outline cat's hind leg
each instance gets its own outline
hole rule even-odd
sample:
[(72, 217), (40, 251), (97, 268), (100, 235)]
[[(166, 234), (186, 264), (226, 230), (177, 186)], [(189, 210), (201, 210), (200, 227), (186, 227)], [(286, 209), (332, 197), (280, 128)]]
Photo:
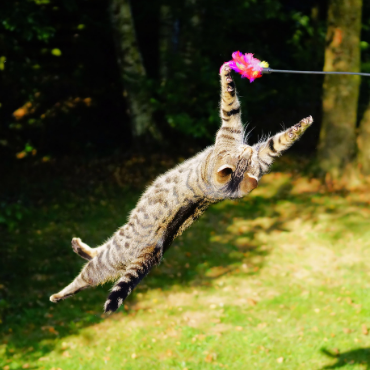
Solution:
[(105, 313), (111, 313), (117, 310), (122, 304), (127, 297), (142, 279), (148, 274), (152, 267), (160, 263), (162, 256), (162, 252), (163, 250), (161, 245), (147, 245), (140, 253), (126, 268), (126, 269), (114, 286), (104, 306)]
[(85, 265), (81, 272), (71, 283), (58, 293), (51, 296), (50, 299), (53, 303), (69, 297), (79, 292), (80, 291), (92, 286), (96, 286), (104, 283), (110, 280), (116, 280), (124, 272), (126, 267), (122, 260), (119, 251), (112, 246), (112, 244), (107, 244), (99, 248), (105, 248), (99, 254)]
[(86, 282), (82, 277), (82, 273), (76, 277), (72, 283), (67, 286), (62, 290), (59, 293), (55, 294), (50, 297), (50, 301), (55, 303), (61, 300), (68, 298), (81, 291), (90, 287), (91, 285)]
[(102, 247), (94, 248), (89, 247), (87, 244), (83, 243), (81, 239), (79, 238), (73, 238), (71, 244), (72, 242), (72, 248), (74, 252), (84, 259), (89, 261), (92, 259), (101, 251)]

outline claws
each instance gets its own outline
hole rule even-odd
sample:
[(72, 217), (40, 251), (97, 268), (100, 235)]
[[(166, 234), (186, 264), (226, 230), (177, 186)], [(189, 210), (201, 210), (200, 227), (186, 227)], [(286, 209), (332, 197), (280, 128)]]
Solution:
[(226, 64), (223, 68), (226, 73), (230, 72), (231, 71), (230, 67)]
[(231, 69), (228, 65), (229, 64), (224, 64), (223, 66), (222, 64), (220, 71), (220, 75), (226, 76), (227, 75), (230, 73)]
[(294, 139), (300, 137), (309, 126), (313, 123), (313, 119), (312, 116), (310, 116), (308, 117), (303, 119), (298, 123), (291, 128), (288, 132), (288, 136), (290, 139)]
[(301, 120), (299, 124), (307, 125), (311, 125), (313, 123), (313, 119), (312, 116), (308, 116), (310, 117), (307, 117)]

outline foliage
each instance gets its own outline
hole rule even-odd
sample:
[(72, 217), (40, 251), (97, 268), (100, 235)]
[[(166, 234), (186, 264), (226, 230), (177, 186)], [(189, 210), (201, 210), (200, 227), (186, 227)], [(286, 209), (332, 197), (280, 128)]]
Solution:
[(26, 208), (20, 204), (16, 203), (12, 203), (8, 204), (3, 201), (0, 205), (0, 226), (5, 225), (10, 232), (15, 230), (20, 224), (24, 216), (28, 213)]
[[(34, 160), (65, 155), (88, 155), (125, 147), (130, 144), (128, 123), (114, 48), (107, 1), (47, 0), (21, 0), (16, 2), (1, 2), (0, 7), (0, 76), (2, 80), (0, 95), (0, 154), (6, 158)], [(230, 59), (232, 51), (254, 52), (256, 56), (269, 61), (272, 67), (284, 69), (322, 69), (326, 20), (326, 3), (313, 0), (302, 2), (271, 0), (267, 2), (229, 0), (227, 6), (220, 0), (175, 1), (171, 0), (137, 0), (132, 3), (137, 33), (148, 76), (142, 88), (149, 90), (156, 120), (167, 141), (183, 143), (177, 137), (181, 134), (208, 142), (212, 139), (218, 127), (218, 69), (223, 62)], [(244, 120), (260, 126), (252, 134), (253, 140), (263, 133), (275, 130), (278, 123), (296, 121), (298, 117), (310, 114), (320, 118), (322, 77), (318, 76), (271, 75), (256, 83), (250, 84), (235, 77), (244, 107)], [(361, 44), (363, 55), (363, 69), (368, 70), (369, 5), (365, 2), (363, 12), (363, 35)], [(366, 106), (368, 98), (368, 81), (364, 81), (360, 104), (360, 112)], [(308, 137), (306, 149), (314, 147), (319, 129), (317, 124)], [(168, 7), (167, 19), (161, 16), (162, 7)], [(24, 150), (27, 144), (36, 150), (31, 153)], [(164, 25), (170, 35), (161, 34)], [(167, 41), (167, 50), (160, 46)]]
[[(0, 6), (0, 75), (2, 79), (2, 89), (0, 93), (0, 121), (1, 126), (0, 151), (3, 156), (33, 161), (48, 156), (79, 155), (112, 150), (130, 142), (128, 126), (114, 48), (108, 11), (108, 1), (44, 0), (20, 0), (15, 3), (3, 2)], [(322, 61), (325, 9), (313, 1), (294, 5), (288, 1), (271, 0), (267, 3), (250, 0), (242, 1), (230, 0), (227, 9), (221, 0), (176, 1), (166, 0), (139, 0), (132, 3), (140, 46), (148, 72), (148, 80), (142, 87), (151, 91), (151, 101), (156, 111), (156, 119), (167, 140), (174, 140), (180, 133), (191, 137), (211, 139), (218, 127), (218, 69), (224, 61), (230, 59), (231, 52), (238, 49), (255, 52), (257, 56), (267, 60), (274, 66), (282, 68), (321, 68)], [(302, 77), (298, 85), (290, 76), (280, 77), (280, 82), (272, 76), (264, 79), (263, 84), (250, 85), (242, 81), (237, 81), (246, 109), (244, 119), (261, 122), (265, 132), (277, 126), (268, 121), (263, 112), (275, 112), (276, 121), (297, 119), (296, 110), (311, 113), (314, 106), (319, 104), (319, 96), (311, 91), (319, 91), (321, 81)], [(159, 12), (163, 6), (169, 6), (170, 28), (170, 45), (166, 52), (160, 50), (162, 20)], [(318, 7), (319, 14), (314, 20), (310, 15), (313, 7)], [(283, 78), (285, 89), (284, 95), (277, 92)], [(169, 73), (165, 77), (160, 71), (164, 64)], [(36, 150), (32, 153), (24, 150), (27, 144)], [(317, 50), (307, 55), (304, 51), (309, 49)], [(293, 103), (295, 110), (290, 110)]]
[[(219, 80), (218, 71), (222, 63), (230, 59), (232, 51), (239, 50), (253, 52), (260, 58), (269, 61), (274, 68), (321, 69), (323, 62), (323, 43), (325, 35), (325, 11), (313, 2), (292, 6), (291, 2), (272, 1), (267, 2), (246, 1), (242, 3), (235, 0), (229, 1), (227, 8), (221, 0), (212, 1), (211, 7), (208, 0), (200, 0), (192, 2), (170, 2), (174, 22), (178, 22), (180, 29), (178, 36), (172, 43), (172, 48), (167, 56), (169, 76), (156, 86), (156, 108), (164, 113), (167, 123), (183, 133), (191, 136), (212, 138), (219, 125), (217, 106), (218, 102)], [(321, 79), (303, 76), (297, 79), (287, 75), (279, 76), (280, 82), (273, 75), (266, 78), (260, 83), (250, 84), (236, 76), (236, 81), (245, 109), (244, 120), (261, 123), (264, 133), (276, 129), (276, 123), (283, 120), (296, 119), (297, 111), (304, 115), (317, 113), (320, 103)], [(272, 122), (264, 116), (264, 111), (275, 112), (276, 121)], [(309, 17), (313, 7), (319, 12), (315, 19)], [(284, 83), (284, 94), (278, 94), (279, 86)], [(198, 14), (198, 23), (194, 26), (193, 15)], [(262, 130), (258, 128), (253, 134), (260, 135)], [(304, 50), (316, 50), (308, 55)]]
[(54, 36), (55, 30), (51, 23), (50, 19), (44, 16), (43, 11), (45, 5), (50, 4), (49, 0), (37, 0), (33, 1), (18, 1), (14, 3), (6, 2), (2, 3), (2, 25), (5, 30), (12, 32), (18, 41), (22, 40), (30, 41), (34, 39), (37, 39), (41, 41), (48, 41)]
[[(118, 143), (127, 143), (125, 127), (121, 125), (125, 115), (121, 103), (121, 87), (117, 79), (117, 69), (109, 25), (107, 2), (64, 0), (36, 1), (22, 0), (15, 2), (1, 2), (0, 7), (0, 48), (1, 52), (0, 73), (2, 88), (0, 92), (0, 122), (1, 127), (0, 150), (3, 157), (33, 160), (50, 156), (77, 155), (91, 152), (98, 147), (100, 154), (111, 147), (117, 147)], [(29, 153), (23, 149), (29, 144), (36, 152)], [(104, 126), (105, 134), (101, 134)]]

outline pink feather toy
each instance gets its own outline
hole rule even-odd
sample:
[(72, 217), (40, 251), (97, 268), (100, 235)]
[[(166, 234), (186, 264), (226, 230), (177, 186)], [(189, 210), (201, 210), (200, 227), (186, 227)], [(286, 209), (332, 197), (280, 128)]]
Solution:
[(252, 82), (257, 78), (262, 77), (263, 68), (267, 68), (269, 66), (267, 62), (262, 62), (258, 59), (253, 57), (254, 54), (250, 53), (243, 54), (239, 51), (237, 51), (232, 54), (232, 60), (226, 63), (232, 69), (236, 72), (241, 74), (242, 78), (248, 78)]
[(281, 73), (309, 74), (325, 74), (348, 75), (357, 75), (366, 76), (370, 77), (370, 73), (344, 72), (311, 71), (280, 70), (274, 69), (269, 68), (269, 64), (265, 61), (261, 61), (253, 56), (255, 54), (249, 53), (243, 54), (239, 51), (237, 51), (232, 54), (233, 59), (223, 64), (228, 64), (231, 69), (240, 74), (241, 74), (242, 78), (247, 78), (252, 82), (256, 79), (262, 77), (263, 74), (269, 74), (274, 72)]

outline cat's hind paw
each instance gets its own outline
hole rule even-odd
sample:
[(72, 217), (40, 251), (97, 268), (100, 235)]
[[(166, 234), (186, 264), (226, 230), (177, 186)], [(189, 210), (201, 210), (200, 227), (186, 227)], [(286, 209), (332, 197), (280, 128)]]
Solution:
[(56, 303), (63, 299), (64, 299), (64, 298), (57, 294), (52, 294), (54, 295), (50, 296), (50, 300), (51, 302)]
[(72, 242), (72, 248), (75, 253), (86, 260), (90, 261), (94, 256), (91, 252), (91, 248), (86, 245), (86, 244), (82, 242), (80, 238), (73, 238), (71, 244)]

